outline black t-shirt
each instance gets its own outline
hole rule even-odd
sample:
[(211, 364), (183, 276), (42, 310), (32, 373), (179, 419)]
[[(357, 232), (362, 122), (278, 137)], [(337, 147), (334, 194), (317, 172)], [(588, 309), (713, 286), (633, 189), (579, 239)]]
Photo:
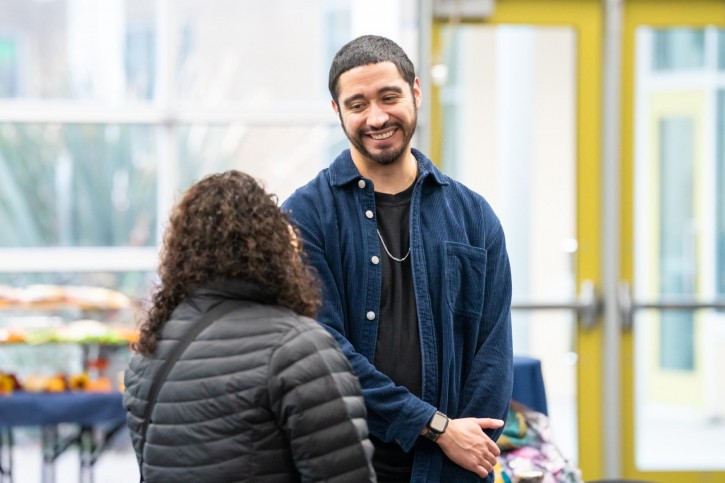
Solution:
[[(380, 244), (382, 271), (382, 281), (381, 302), (374, 364), (377, 369), (387, 375), (398, 385), (406, 387), (412, 394), (422, 397), (422, 368), (419, 329), (414, 292), (410, 254), (409, 227), (410, 205), (414, 184), (407, 189), (394, 195), (375, 192), (378, 230), (385, 246)], [(373, 463), (380, 482), (409, 479), (412, 468), (414, 452), (405, 453), (398, 444), (385, 442), (371, 436), (376, 449)], [(390, 255), (404, 261), (400, 262), (392, 259)]]

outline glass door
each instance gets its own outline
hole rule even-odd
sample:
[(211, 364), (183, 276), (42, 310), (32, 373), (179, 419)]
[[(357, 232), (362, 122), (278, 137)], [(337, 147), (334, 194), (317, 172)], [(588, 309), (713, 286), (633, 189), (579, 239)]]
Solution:
[(602, 12), (599, 0), (544, 2), (533, 0), (496, 1), (493, 15), (482, 21), (452, 18), (440, 19), (434, 24), (431, 79), (434, 95), (432, 106), (432, 159), (440, 160), (443, 170), (484, 196), (500, 217), (506, 233), (513, 274), (513, 326), (515, 355), (539, 358), (546, 386), (549, 422), (556, 445), (571, 463), (579, 467), (587, 480), (603, 476), (602, 457), (601, 325), (582, 298), (600, 283), (600, 155)]
[(725, 148), (725, 3), (717, 1), (684, 1), (652, 2), (641, 0), (628, 0), (624, 7), (622, 136), (623, 144), (623, 289), (631, 302), (624, 307), (625, 331), (622, 341), (623, 359), (632, 363), (623, 365), (623, 472), (626, 477), (662, 482), (725, 482), (725, 315)]

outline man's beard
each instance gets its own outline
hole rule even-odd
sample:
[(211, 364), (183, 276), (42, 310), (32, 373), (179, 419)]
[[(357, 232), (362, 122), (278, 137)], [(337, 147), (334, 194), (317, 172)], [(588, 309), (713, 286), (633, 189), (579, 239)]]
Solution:
[(341, 118), (341, 124), (344, 132), (350, 142), (355, 148), (359, 152), (364, 156), (382, 165), (388, 165), (393, 163), (404, 155), (409, 145), (417, 126), (417, 110), (416, 108), (413, 120), (407, 127), (398, 122), (387, 123), (377, 130), (383, 130), (391, 127), (395, 127), (403, 132), (404, 136), (403, 142), (400, 147), (396, 149), (392, 148), (384, 150), (375, 155), (366, 149), (362, 140), (363, 135), (359, 135), (354, 137), (347, 131)]

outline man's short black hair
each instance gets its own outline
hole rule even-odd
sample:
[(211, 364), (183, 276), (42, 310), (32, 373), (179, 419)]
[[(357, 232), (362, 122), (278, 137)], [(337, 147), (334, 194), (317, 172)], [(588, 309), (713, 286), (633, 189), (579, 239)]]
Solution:
[(402, 77), (410, 86), (412, 91), (415, 79), (415, 72), (413, 64), (400, 46), (388, 38), (372, 35), (364, 35), (353, 40), (344, 45), (336, 54), (332, 62), (329, 73), (328, 88), (333, 99), (337, 104), (339, 95), (338, 88), (338, 80), (342, 74), (356, 67), (389, 61), (395, 65)]

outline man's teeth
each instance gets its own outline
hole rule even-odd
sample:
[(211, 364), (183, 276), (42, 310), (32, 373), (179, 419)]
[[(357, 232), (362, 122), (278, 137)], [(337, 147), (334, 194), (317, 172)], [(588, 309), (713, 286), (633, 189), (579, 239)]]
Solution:
[(388, 138), (392, 136), (395, 130), (391, 130), (387, 132), (382, 134), (371, 134), (371, 137), (375, 140), (383, 140)]

